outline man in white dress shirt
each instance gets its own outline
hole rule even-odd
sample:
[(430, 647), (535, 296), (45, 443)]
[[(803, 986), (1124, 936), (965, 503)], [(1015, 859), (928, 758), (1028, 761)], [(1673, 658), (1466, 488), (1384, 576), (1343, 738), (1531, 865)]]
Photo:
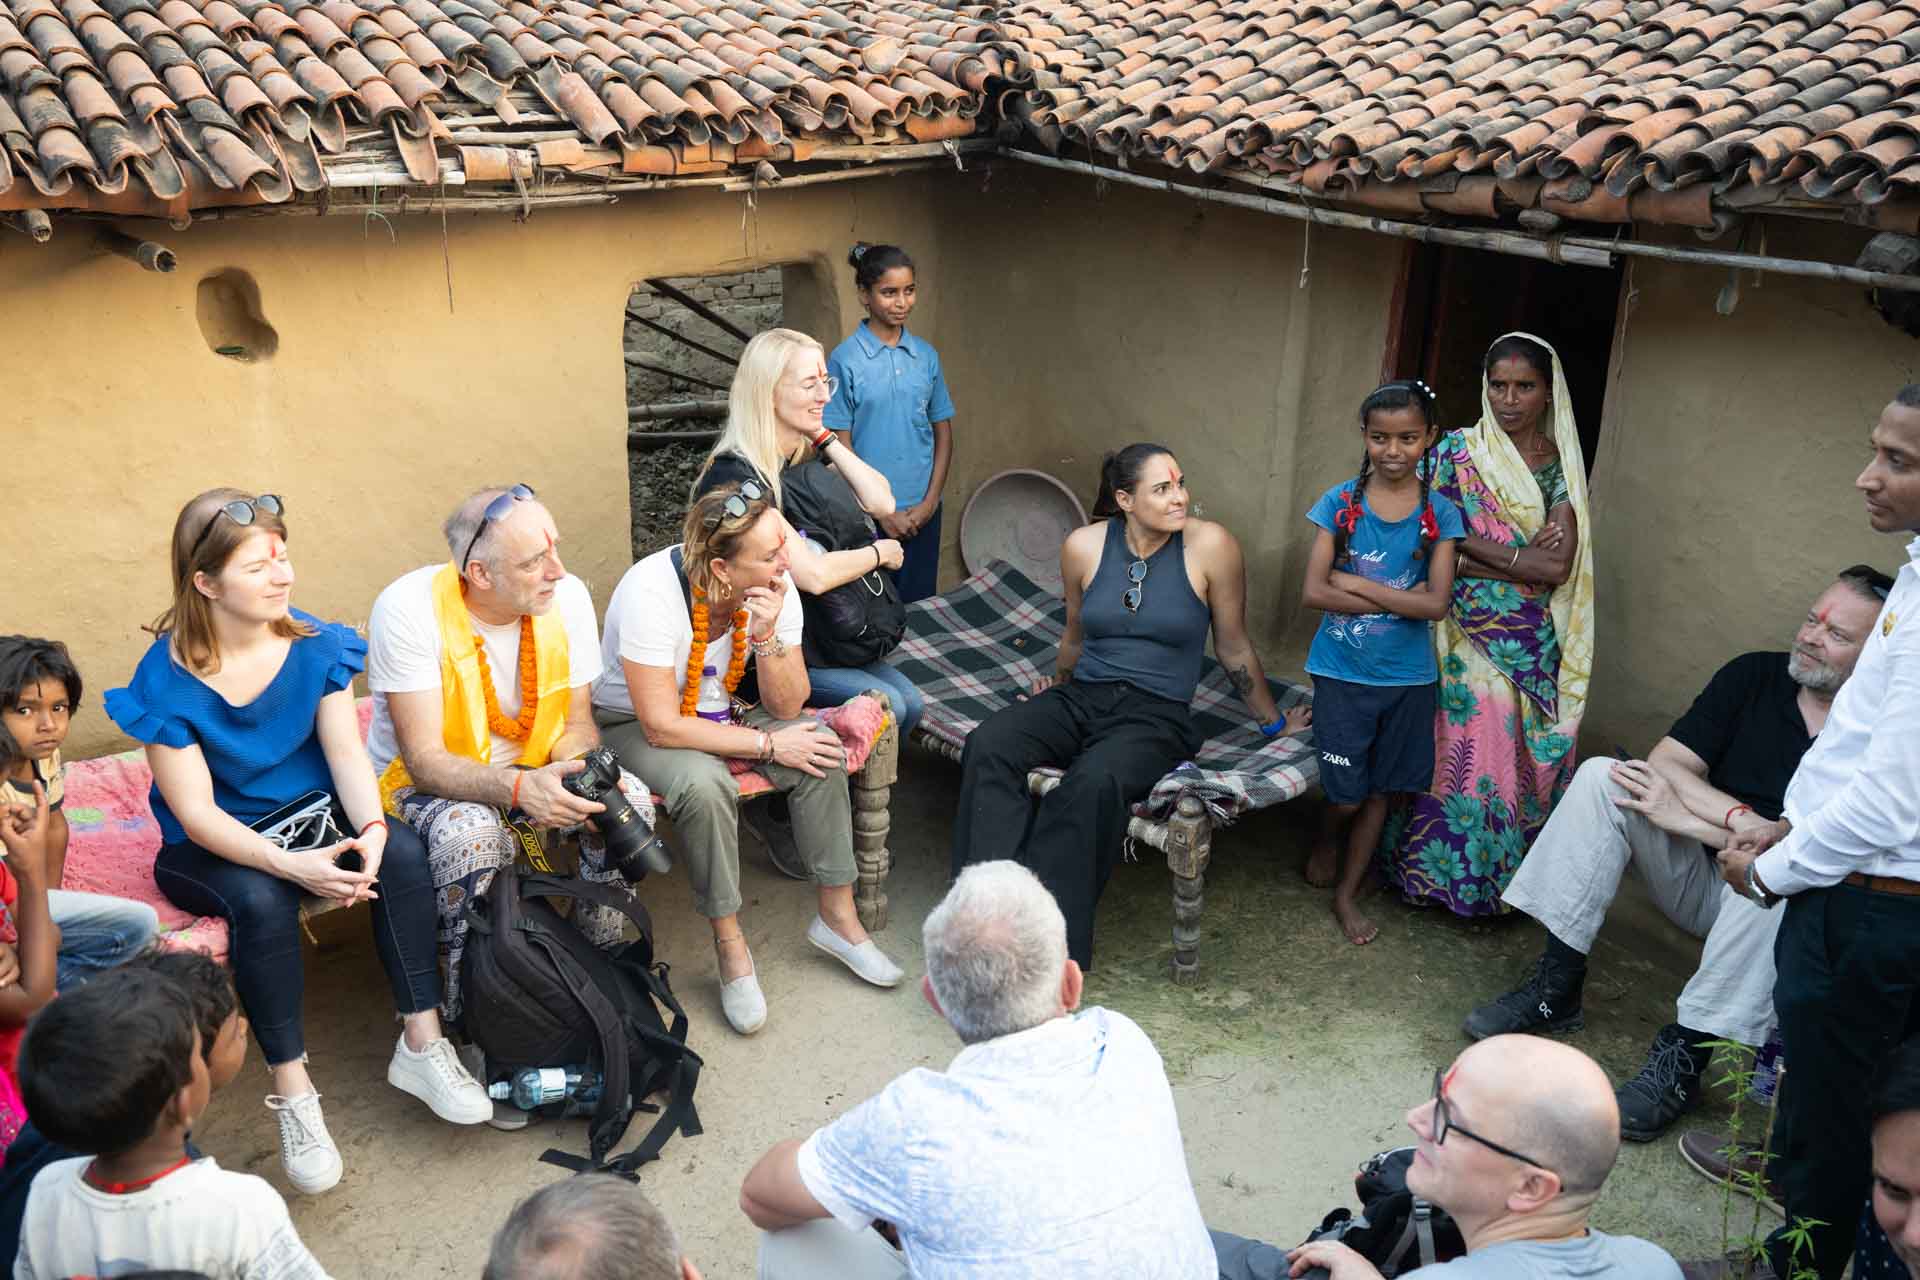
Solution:
[[(1738, 836), (1718, 857), (1727, 883), (1766, 907), (1786, 900), (1776, 946), (1776, 1004), (1789, 1071), (1774, 1127), (1770, 1176), (1781, 1187), (1787, 1223), (1768, 1242), (1769, 1261), (1778, 1276), (1791, 1273), (1786, 1232), (1799, 1219), (1814, 1220), (1811, 1263), (1823, 1280), (1837, 1280), (1850, 1256), (1854, 1230), (1869, 1184), (1868, 1088), (1875, 1066), (1900, 1041), (1920, 1030), (1920, 537), (1915, 537), (1850, 679), (1787, 789), (1782, 821)], [(1856, 481), (1875, 531), (1920, 534), (1920, 383), (1902, 388), (1871, 430), (1872, 460)]]
[[(761, 1280), (1067, 1280), (1217, 1280), (1215, 1255), (1190, 1182), (1171, 1091), (1160, 1057), (1143, 1031), (1124, 1015), (1097, 1006), (1077, 1012), (1082, 972), (1068, 955), (1065, 917), (1050, 893), (1026, 867), (1002, 859), (969, 866), (925, 923), (925, 996), (967, 1045), (945, 1070), (914, 1069), (807, 1139), (776, 1143), (749, 1172), (741, 1191), (741, 1208), (763, 1231)], [(898, 1249), (873, 1227), (890, 1223)]]

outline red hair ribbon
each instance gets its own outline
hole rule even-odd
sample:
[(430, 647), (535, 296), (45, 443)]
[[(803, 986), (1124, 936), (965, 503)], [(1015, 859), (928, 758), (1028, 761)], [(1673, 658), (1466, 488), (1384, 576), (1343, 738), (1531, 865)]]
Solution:
[(1420, 520), (1420, 532), (1423, 538), (1430, 541), (1438, 541), (1438, 530), (1437, 519), (1430, 504), (1423, 508)]
[(1361, 497), (1357, 489), (1348, 489), (1345, 506), (1335, 514), (1335, 526), (1350, 536), (1355, 533), (1363, 511)]

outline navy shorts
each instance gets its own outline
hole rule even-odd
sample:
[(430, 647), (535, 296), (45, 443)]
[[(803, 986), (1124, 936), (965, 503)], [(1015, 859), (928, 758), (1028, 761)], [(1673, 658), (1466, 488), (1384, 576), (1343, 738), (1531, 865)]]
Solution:
[(1320, 779), (1328, 800), (1339, 805), (1359, 804), (1374, 794), (1427, 792), (1434, 774), (1437, 682), (1411, 686), (1377, 686), (1314, 675), (1313, 732), (1320, 754)]

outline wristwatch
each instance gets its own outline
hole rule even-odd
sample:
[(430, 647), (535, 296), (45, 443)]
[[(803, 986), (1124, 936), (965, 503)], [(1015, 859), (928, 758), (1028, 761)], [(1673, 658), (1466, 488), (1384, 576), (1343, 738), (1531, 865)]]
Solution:
[(1746, 874), (1746, 896), (1757, 905), (1764, 909), (1770, 909), (1781, 900), (1781, 895), (1772, 894), (1763, 887), (1757, 877), (1755, 864), (1750, 862)]

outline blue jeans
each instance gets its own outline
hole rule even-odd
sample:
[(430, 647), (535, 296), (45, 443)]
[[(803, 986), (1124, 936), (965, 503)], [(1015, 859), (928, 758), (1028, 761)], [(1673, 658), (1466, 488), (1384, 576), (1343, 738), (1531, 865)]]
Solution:
[(160, 927), (156, 911), (147, 904), (100, 894), (52, 889), (47, 894), (50, 917), (62, 934), (57, 956), (56, 988), (64, 991), (81, 984), (96, 973), (118, 965), (144, 949), (156, 935)]
[[(229, 957), (239, 1001), (270, 1068), (302, 1058), (304, 1051), (302, 1016), (305, 970), (298, 910), (305, 892), (295, 883), (224, 859), (189, 842), (163, 846), (156, 859), (155, 880), (168, 899), (185, 911), (224, 918), (229, 924)], [(369, 909), (375, 945), (398, 1011), (407, 1015), (437, 1007), (442, 993), (436, 946), (436, 894), (424, 844), (406, 823), (389, 819), (387, 842), (376, 882), (379, 894)]]
[(817, 707), (838, 706), (876, 686), (889, 695), (894, 714), (900, 726), (900, 737), (903, 744), (919, 721), (924, 708), (924, 698), (912, 681), (883, 660), (861, 668), (807, 667), (812, 688), (808, 703)]

